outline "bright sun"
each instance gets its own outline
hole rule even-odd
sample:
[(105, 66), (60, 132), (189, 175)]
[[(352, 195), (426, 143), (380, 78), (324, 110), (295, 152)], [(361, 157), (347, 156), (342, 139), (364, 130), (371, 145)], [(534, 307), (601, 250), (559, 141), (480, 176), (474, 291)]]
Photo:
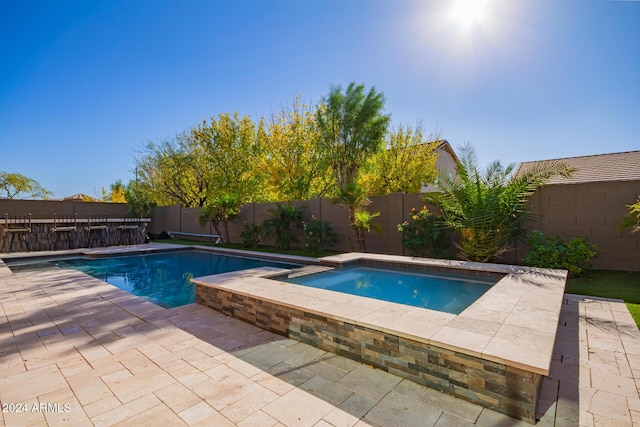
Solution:
[(449, 12), (451, 21), (463, 28), (468, 29), (475, 26), (481, 26), (485, 24), (488, 18), (488, 7), (491, 0), (454, 0), (453, 5)]

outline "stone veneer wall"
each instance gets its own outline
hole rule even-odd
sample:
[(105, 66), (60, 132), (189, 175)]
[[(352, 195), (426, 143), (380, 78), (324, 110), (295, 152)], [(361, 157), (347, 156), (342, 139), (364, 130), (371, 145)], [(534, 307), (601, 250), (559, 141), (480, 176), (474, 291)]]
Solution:
[(535, 413), (541, 379), (541, 375), (503, 364), (481, 359), (477, 357), (401, 337), (390, 333), (372, 329), (309, 312), (196, 283), (196, 302), (200, 304), (268, 330), (360, 362), (368, 364), (415, 382), (531, 423), (535, 423)]
[[(145, 236), (144, 225), (137, 229), (125, 230), (118, 229), (119, 223), (109, 224), (107, 230), (95, 230), (90, 232), (85, 229), (87, 223), (78, 223), (75, 231), (54, 233), (50, 231), (53, 224), (45, 224), (31, 223), (31, 233), (26, 233), (25, 237), (28, 241), (30, 251), (45, 251), (56, 249), (78, 248), (138, 244), (145, 243)], [(7, 247), (11, 241), (11, 233), (5, 233), (4, 229), (5, 225), (0, 222), (0, 252), (10, 252), (25, 251), (26, 247), (22, 241), (21, 233), (15, 233), (11, 247)], [(56, 247), (53, 249), (54, 241)]]

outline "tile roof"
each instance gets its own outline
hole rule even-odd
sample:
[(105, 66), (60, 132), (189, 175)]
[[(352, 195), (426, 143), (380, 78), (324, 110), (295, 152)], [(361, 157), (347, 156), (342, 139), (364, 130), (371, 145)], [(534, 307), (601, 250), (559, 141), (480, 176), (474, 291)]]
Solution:
[(594, 155), (538, 161), (521, 162), (516, 170), (515, 176), (518, 176), (531, 168), (541, 164), (553, 162), (562, 162), (571, 168), (575, 169), (570, 178), (566, 178), (558, 176), (551, 178), (546, 185), (561, 184), (572, 184), (592, 182), (621, 181), (631, 181), (636, 180), (640, 181), (640, 150), (624, 152)]

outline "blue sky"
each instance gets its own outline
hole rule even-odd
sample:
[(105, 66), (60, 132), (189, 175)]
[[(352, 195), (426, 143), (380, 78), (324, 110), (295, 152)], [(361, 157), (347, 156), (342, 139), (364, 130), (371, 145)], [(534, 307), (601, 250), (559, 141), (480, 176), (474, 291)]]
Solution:
[(640, 149), (640, 1), (570, 0), (486, 0), (486, 7), (476, 19), (452, 12), (454, 1), (324, 0), (180, 1), (176, 0), (44, 1), (0, 0), (0, 171), (17, 172), (37, 180), (59, 198), (82, 192), (93, 196), (119, 178), (125, 182), (134, 177), (135, 159), (146, 142), (166, 139), (217, 113), (237, 111), (257, 118), (290, 103), (297, 93), (306, 101), (316, 103), (334, 85), (346, 86), (351, 80), (382, 90), (393, 124), (422, 122), (427, 132), (437, 132), (456, 147), (468, 141), (474, 146), (483, 165), (497, 158), (505, 163)]

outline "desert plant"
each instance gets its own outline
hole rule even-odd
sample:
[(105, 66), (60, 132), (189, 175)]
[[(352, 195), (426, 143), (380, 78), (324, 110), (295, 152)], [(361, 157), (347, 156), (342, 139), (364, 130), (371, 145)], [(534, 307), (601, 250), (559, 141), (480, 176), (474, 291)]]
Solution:
[(262, 232), (263, 236), (267, 238), (274, 237), (276, 246), (279, 250), (287, 250), (291, 249), (291, 244), (299, 241), (295, 234), (294, 230), (302, 228), (303, 224), (303, 213), (307, 206), (294, 207), (292, 204), (277, 204), (276, 208), (269, 210), (269, 215), (263, 224), (263, 228)]
[(457, 246), (463, 259), (485, 262), (498, 257), (507, 250), (512, 240), (523, 232), (522, 222), (531, 215), (527, 208), (526, 203), (529, 197), (551, 177), (556, 175), (569, 176), (572, 171), (565, 164), (556, 162), (544, 162), (513, 177), (515, 163), (504, 168), (499, 161), (495, 161), (488, 166), (484, 172), (480, 170), (475, 150), (468, 144), (460, 149), (461, 159), (456, 176), (441, 175), (436, 183), (438, 191), (427, 195), (426, 200), (438, 206), (448, 227), (458, 232), (460, 238)]
[(426, 206), (419, 210), (413, 208), (410, 214), (412, 221), (405, 221), (398, 225), (398, 231), (403, 232), (403, 245), (411, 256), (443, 258), (451, 244), (449, 233), (441, 217), (431, 213)]
[[(214, 198), (214, 199), (203, 206), (198, 216), (198, 222), (203, 226), (210, 222), (216, 231), (218, 235), (220, 235), (224, 243), (230, 243), (228, 223), (240, 212), (240, 205), (239, 198), (235, 195), (226, 194)], [(219, 228), (221, 224), (224, 228), (224, 234), (222, 234)]]
[(305, 239), (305, 249), (313, 254), (317, 254), (327, 248), (334, 246), (338, 242), (338, 237), (330, 223), (321, 221), (313, 216), (311, 220), (304, 223)]
[(356, 236), (360, 251), (366, 252), (366, 234), (373, 231), (379, 233), (383, 231), (379, 224), (372, 222), (376, 217), (380, 216), (380, 212), (372, 213), (364, 209), (360, 209), (354, 212), (354, 221), (352, 225), (356, 231)]
[(529, 250), (522, 261), (527, 265), (544, 268), (555, 268), (568, 270), (570, 276), (579, 275), (582, 271), (588, 267), (590, 259), (597, 255), (597, 248), (595, 245), (588, 243), (584, 237), (580, 236), (565, 242), (563, 238), (558, 236), (552, 237), (545, 237), (543, 233), (539, 231), (534, 231), (528, 234), (527, 242), (529, 246)]
[(262, 229), (258, 224), (245, 222), (243, 225), (243, 229), (240, 233), (240, 237), (243, 239), (243, 243), (245, 247), (253, 248), (257, 247), (260, 241), (260, 237), (262, 232)]

